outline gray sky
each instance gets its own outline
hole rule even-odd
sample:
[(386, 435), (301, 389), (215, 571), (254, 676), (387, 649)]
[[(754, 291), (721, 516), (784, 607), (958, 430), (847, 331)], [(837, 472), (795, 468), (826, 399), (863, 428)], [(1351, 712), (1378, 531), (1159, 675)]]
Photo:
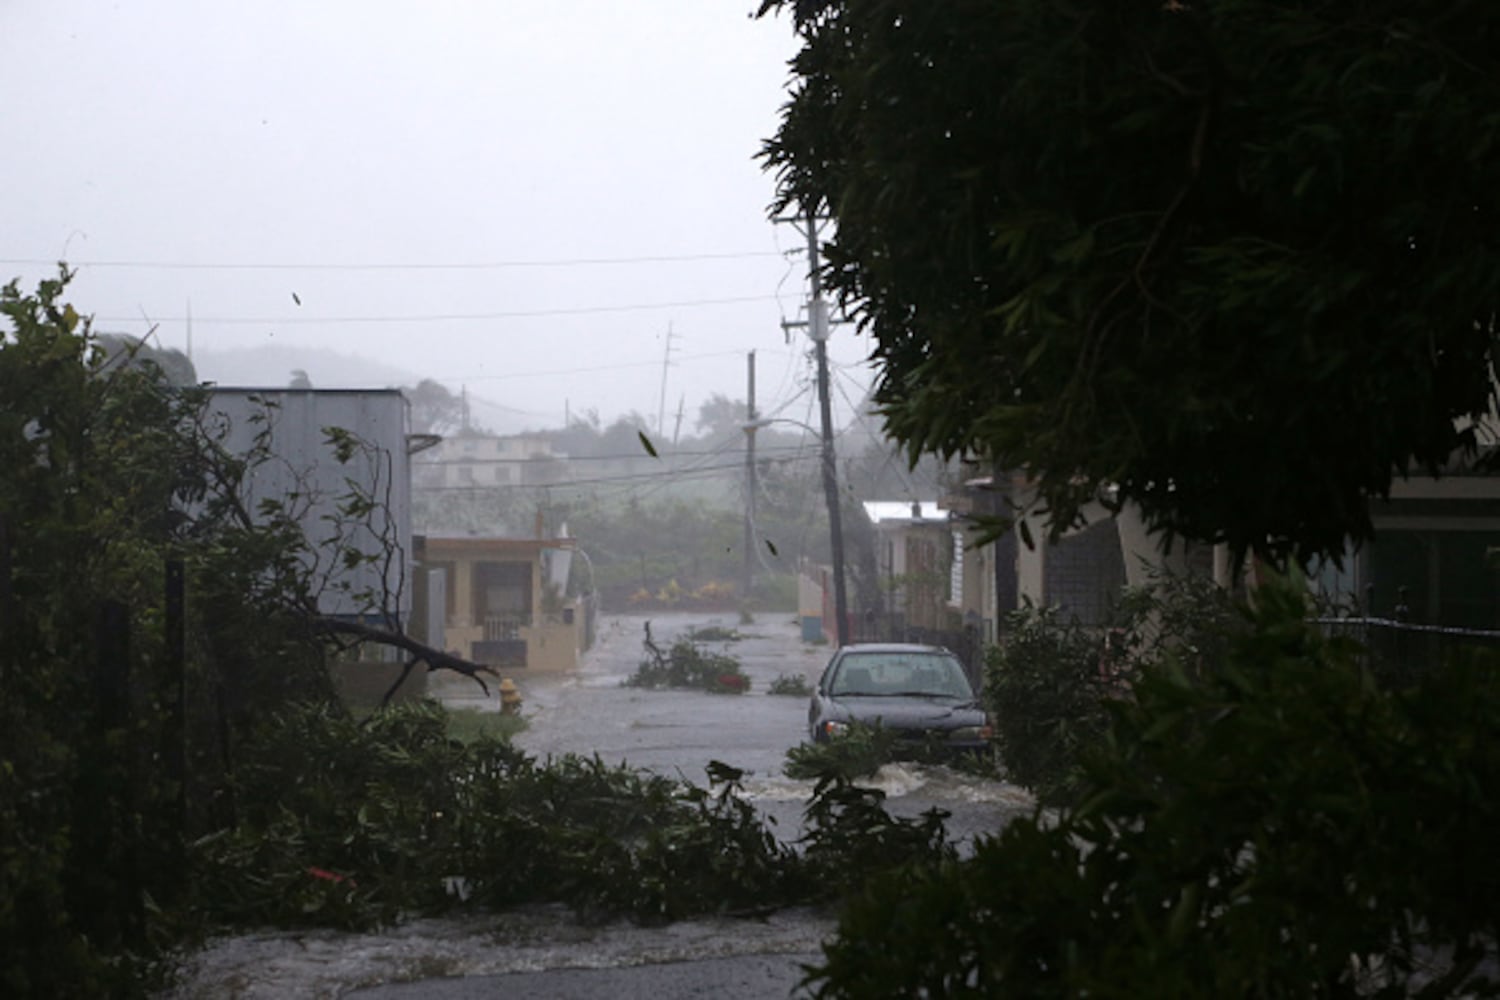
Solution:
[[(671, 425), (683, 400), (685, 433), (709, 395), (745, 396), (747, 351), (756, 350), (760, 408), (814, 423), (807, 339), (797, 332), (788, 345), (780, 321), (800, 319), (806, 288), (802, 235), (766, 218), (774, 181), (752, 157), (775, 128), (795, 43), (786, 19), (751, 20), (756, 0), (319, 0), (206, 3), (201, 0), (6, 0), (0, 11), (0, 82), (10, 143), (0, 274), (31, 288), (62, 257), (80, 268), (69, 298), (103, 330), (155, 334), (163, 346), (187, 348), (189, 308), (194, 359), (267, 343), (286, 343), (364, 357), (531, 414), (540, 425), (594, 408), (605, 422), (632, 409)], [(869, 383), (868, 342), (846, 325), (831, 340), (836, 404), (845, 411)]]

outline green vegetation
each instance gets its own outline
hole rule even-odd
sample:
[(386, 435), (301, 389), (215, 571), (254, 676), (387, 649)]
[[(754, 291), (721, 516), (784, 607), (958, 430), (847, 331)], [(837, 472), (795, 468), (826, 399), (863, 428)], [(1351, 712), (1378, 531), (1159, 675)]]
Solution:
[[(273, 925), (364, 927), (460, 908), (556, 900), (587, 916), (663, 920), (805, 903), (840, 903), (843, 921), (811, 978), (823, 995), (1221, 996), (1390, 995), (1491, 995), (1500, 874), (1490, 847), (1500, 810), (1500, 664), (1479, 660), (1432, 667), (1410, 688), (1376, 684), (1353, 646), (1319, 636), (1295, 587), (1262, 586), (1252, 607), (1225, 608), (1217, 594), (1131, 597), (1107, 660), (1130, 685), (1074, 699), (1069, 685), (1100, 665), (1100, 649), (1041, 616), (991, 665), (990, 678), (1060, 725), (1010, 729), (1053, 747), (1009, 762), (1055, 793), (1056, 812), (1015, 822), (960, 861), (936, 810), (914, 820), (891, 817), (879, 791), (853, 784), (886, 754), (878, 734), (805, 752), (798, 761), (817, 782), (800, 842), (783, 846), (739, 793), (740, 771), (715, 762), (705, 788), (572, 756), (537, 763), (491, 733), (456, 739), (455, 721), (430, 702), (354, 716), (332, 697), (325, 662), (341, 633), (319, 616), (295, 508), (271, 503), (252, 519), (236, 499), (257, 458), (227, 454), (205, 419), (202, 392), (172, 386), (146, 365), (99, 371), (84, 322), (59, 301), (63, 279), (24, 297), (12, 285), (0, 300), (13, 332), (1, 342), (0, 497), (0, 877), (0, 991), (14, 997), (142, 995), (159, 981), (162, 956), (207, 931)], [(738, 674), (738, 663), (682, 641), (663, 653), (648, 641), (650, 671), (696, 681)], [(369, 498), (350, 496), (344, 509), (368, 517)], [(405, 647), (431, 662), (463, 667), (437, 652)], [(168, 584), (180, 568), (185, 584), (180, 608)], [(180, 661), (168, 623), (183, 621)]]
[(910, 762), (946, 767), (959, 772), (986, 778), (999, 778), (999, 768), (992, 752), (954, 753), (944, 740), (934, 736), (924, 743), (903, 743), (878, 723), (871, 725), (854, 721), (840, 735), (824, 741), (799, 743), (787, 749), (783, 771), (788, 777), (801, 780), (834, 778), (846, 781), (872, 777), (887, 763)]
[(425, 913), (546, 901), (568, 903), (586, 918), (625, 915), (650, 923), (709, 913), (760, 913), (779, 906), (829, 901), (829, 893), (863, 878), (863, 869), (850, 871), (851, 851), (862, 851), (861, 863), (882, 866), (951, 856), (936, 818), (912, 822), (885, 816), (878, 795), (829, 777), (809, 806), (807, 833), (798, 850), (780, 843), (740, 794), (741, 771), (717, 761), (708, 767), (706, 788), (571, 755), (540, 763), (488, 736), (464, 744), (447, 738), (444, 711), (429, 703), (386, 708), (361, 725), (322, 705), (295, 707), (272, 717), (247, 746), (235, 790), (245, 805), (239, 825), (193, 845), (194, 916), (206, 926), (313, 925), (362, 929)]
[(688, 638), (695, 643), (711, 642), (736, 642), (741, 640), (745, 637), (736, 630), (725, 628), (721, 626), (702, 626), (691, 628), (688, 633)]
[(625, 686), (647, 688), (676, 688), (699, 689), (713, 693), (742, 694), (750, 689), (750, 679), (743, 671), (738, 659), (729, 655), (705, 651), (690, 637), (680, 637), (665, 653), (651, 639), (648, 622), (647, 635), (644, 644), (649, 658), (641, 662), (636, 672), (625, 681)]
[(1035, 476), (1036, 506), (1059, 534), (1091, 503), (1135, 504), (1153, 528), (1281, 561), (1341, 553), (1372, 532), (1366, 498), (1386, 494), (1397, 475), (1441, 469), (1480, 442), (1476, 422), (1491, 412), (1500, 284), (1500, 195), (1493, 168), (1500, 151), (1500, 54), (1492, 8), (1465, 0), (1306, 5), (1263, 0), (1128, 3), (763, 0), (762, 11), (788, 12), (803, 45), (792, 61), (792, 96), (763, 157), (780, 182), (773, 213), (828, 212), (825, 286), (871, 338), (885, 427), (912, 452), (962, 456)]
[(527, 728), (527, 722), (522, 716), (493, 711), (481, 711), (469, 709), (449, 709), (447, 713), (447, 731), (450, 738), (466, 743), (471, 743), (480, 738), (490, 738), (507, 741)]
[(1053, 816), (1014, 821), (1000, 835), (981, 839), (972, 858), (933, 866), (914, 866), (875, 880), (858, 892), (814, 976), (823, 997), (902, 996), (1410, 996), (1496, 996), (1500, 986), (1493, 960), (1500, 929), (1492, 902), (1500, 874), (1489, 847), (1500, 813), (1500, 665), (1493, 657), (1432, 670), (1415, 688), (1389, 692), (1372, 683), (1353, 644), (1320, 637), (1294, 587), (1262, 587), (1243, 627), (1228, 638), (1225, 656), (1204, 670), (1176, 654), (1142, 667), (1129, 697), (1112, 703), (1110, 737), (1084, 751), (1072, 801)]
[(196, 909), (210, 924), (371, 927), (420, 913), (439, 913), (460, 905), (495, 906), (537, 901), (565, 901), (587, 914), (626, 914), (651, 921), (752, 906), (785, 894), (782, 848), (759, 826), (753, 810), (732, 794), (737, 774), (727, 767), (714, 770), (718, 793), (582, 758), (566, 757), (540, 764), (487, 735), (467, 743), (451, 741), (442, 709), (429, 704), (386, 709), (362, 726), (318, 705), (281, 712), (257, 733), (240, 773), (238, 790), (246, 806), (238, 826), (195, 846)]
[(1050, 608), (1025, 608), (1008, 616), (1003, 628), (1004, 643), (988, 649), (982, 700), (995, 728), (999, 761), (1008, 778), (1032, 790), (1041, 800), (1055, 804), (1068, 799), (1079, 776), (1081, 755), (1099, 748), (1107, 737), (1112, 705), (1129, 692), (1144, 667), (1170, 653), (1197, 670), (1220, 661), (1232, 636), (1246, 624), (1228, 594), (1201, 577), (1163, 578), (1124, 593), (1104, 626), (1088, 629)]
[(796, 779), (816, 779), (830, 776), (849, 781), (875, 775), (881, 766), (893, 760), (894, 735), (879, 725), (872, 726), (854, 722), (839, 737), (820, 742), (807, 742), (794, 745), (788, 749), (783, 770), (787, 776)]
[(768, 694), (781, 696), (810, 697), (812, 689), (805, 677), (799, 674), (780, 674), (770, 684), (768, 688)]
[[(206, 389), (175, 384), (149, 355), (117, 343), (113, 359), (63, 295), (69, 276), (65, 272), (26, 295), (13, 282), (0, 291), (0, 469), (0, 644), (0, 988), (13, 997), (131, 995), (144, 989), (161, 948), (192, 923), (185, 915), (193, 891), (187, 845), (236, 830), (247, 801), (236, 793), (242, 751), (264, 719), (296, 701), (336, 705), (327, 665), (330, 654), (360, 640), (399, 646), (412, 661), (472, 670), (471, 665), (382, 628), (319, 614), (317, 594), (339, 586), (329, 567), (355, 567), (390, 554), (356, 544), (384, 538), (380, 504), (359, 489), (331, 498), (302, 487), (248, 509), (248, 484), (269, 453), (270, 404), (257, 416), (248, 445), (231, 453)], [(368, 458), (363, 443), (337, 428), (324, 428), (331, 454), (354, 469)], [(330, 504), (320, 523), (328, 543), (312, 547), (301, 530), (302, 518), (321, 500)], [(388, 594), (344, 594), (375, 621)]]
[[(912, 454), (964, 457), (997, 477), (995, 534), (1035, 514), (1055, 537), (1102, 511), (1139, 513), (1160, 539), (1226, 544), (1236, 562), (1293, 571), (1372, 537), (1371, 503), (1403, 476), (1489, 470), (1500, 291), (1500, 198), (1493, 180), (1500, 135), (1500, 57), (1491, 10), (1463, 0), (1306, 5), (1257, 0), (1123, 4), (764, 0), (760, 13), (788, 12), (800, 40), (791, 98), (762, 157), (780, 183), (773, 211), (828, 215), (824, 285), (873, 340), (885, 426)], [(1425, 663), (1415, 684), (1377, 683), (1358, 651), (1320, 637), (1295, 586), (1261, 583), (1248, 607), (1125, 615), (1110, 643), (1040, 613), (1015, 619), (988, 671), (1006, 768), (1058, 806), (979, 842), (972, 859), (904, 869), (861, 888), (811, 978), (820, 996), (1497, 996), (1496, 864), (1483, 844), (1500, 818), (1500, 663)]]

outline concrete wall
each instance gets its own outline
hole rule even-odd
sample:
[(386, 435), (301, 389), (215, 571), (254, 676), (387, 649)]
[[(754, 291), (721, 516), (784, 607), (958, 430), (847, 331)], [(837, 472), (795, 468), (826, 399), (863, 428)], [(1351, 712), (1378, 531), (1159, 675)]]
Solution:
[[(407, 620), (411, 611), (410, 556), (412, 548), (409, 456), (406, 449), (410, 407), (398, 389), (344, 390), (214, 388), (209, 411), (226, 431), (225, 445), (233, 454), (248, 455), (258, 434), (269, 427), (271, 460), (251, 470), (244, 502), (253, 514), (263, 499), (278, 501), (301, 513), (300, 522), (310, 542), (317, 546), (333, 536), (327, 517), (336, 516), (337, 501), (350, 490), (345, 480), (353, 480), (379, 504), (368, 524), (345, 538), (361, 552), (378, 556), (390, 545), (392, 557), (346, 569), (327, 553), (321, 553), (320, 566), (328, 567), (319, 607), (324, 614), (351, 615), (366, 611), (357, 595), (366, 592), (390, 595), (392, 606), (380, 609)], [(343, 428), (374, 447), (373, 454), (356, 453), (348, 463), (340, 463), (325, 436), (328, 427)]]
[(543, 561), (546, 552), (566, 546), (533, 539), (437, 538), (423, 540), (423, 556), (431, 563), (453, 564), (453, 612), (446, 616), (445, 640), (446, 648), (476, 662), (487, 662), (487, 656), (476, 650), (476, 643), (485, 642), (485, 622), (474, 617), (476, 570), (484, 562), (526, 563), (531, 577), (531, 607), (519, 616), (517, 636), (525, 645), (524, 665), (506, 664), (503, 669), (522, 669), (539, 672), (576, 669), (586, 646), (587, 624), (585, 611), (574, 598), (550, 605), (548, 586), (558, 581), (546, 579)]

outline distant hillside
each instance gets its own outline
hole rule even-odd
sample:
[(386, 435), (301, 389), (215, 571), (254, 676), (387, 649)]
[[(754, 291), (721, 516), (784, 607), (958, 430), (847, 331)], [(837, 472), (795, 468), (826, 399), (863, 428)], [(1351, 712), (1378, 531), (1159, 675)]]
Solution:
[[(313, 388), (379, 388), (415, 386), (425, 376), (355, 355), (344, 354), (326, 349), (269, 344), (264, 346), (219, 351), (195, 350), (192, 359), (200, 381), (212, 382), (223, 386), (269, 388), (289, 386), (298, 372), (305, 373)], [(536, 417), (489, 402), (475, 399), (471, 403), (472, 418), (487, 430), (501, 434), (517, 433), (536, 424)], [(455, 393), (459, 387), (449, 386)]]
[(305, 372), (315, 388), (381, 388), (403, 385), (414, 385), (421, 376), (357, 356), (342, 354), (325, 349), (274, 345), (267, 346), (219, 351), (195, 350), (192, 359), (200, 379), (227, 386), (284, 387), (291, 383), (295, 372)]

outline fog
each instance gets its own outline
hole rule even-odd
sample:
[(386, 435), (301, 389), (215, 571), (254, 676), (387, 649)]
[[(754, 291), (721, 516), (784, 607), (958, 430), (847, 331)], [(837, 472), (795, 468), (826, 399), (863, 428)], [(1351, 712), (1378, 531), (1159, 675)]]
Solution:
[[(754, 0), (558, 0), (540, 5), (494, 0), (330, 0), (223, 5), (173, 0), (10, 0), (0, 14), (0, 75), (11, 142), (0, 274), (30, 288), (63, 258), (78, 270), (68, 298), (102, 330), (143, 336), (191, 355), (201, 377), (224, 384), (283, 385), (300, 369), (319, 387), (407, 384), (429, 377), (474, 399), (476, 417), (500, 430), (562, 425), (565, 413), (611, 419), (632, 411), (669, 426), (715, 394), (746, 396), (746, 352), (756, 351), (759, 408), (805, 416), (812, 376), (806, 337), (781, 325), (799, 319), (807, 284), (803, 234), (766, 216), (775, 185), (754, 156), (774, 130), (796, 44), (786, 19), (753, 20)], [(847, 414), (869, 385), (868, 342), (843, 325), (830, 341), (836, 412)]]

